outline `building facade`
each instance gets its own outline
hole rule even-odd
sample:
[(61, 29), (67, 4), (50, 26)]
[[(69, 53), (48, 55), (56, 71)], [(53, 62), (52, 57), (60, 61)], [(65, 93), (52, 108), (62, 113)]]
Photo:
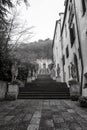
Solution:
[[(87, 1), (85, 0), (65, 0), (65, 10), (63, 18), (62, 19), (60, 14), (60, 20), (61, 26), (60, 30), (58, 30), (59, 22), (56, 23), (55, 30), (53, 42), (53, 54), (54, 64), (58, 63), (59, 64), (62, 71), (61, 72), (61, 78), (63, 82), (67, 82), (68, 85), (68, 82), (72, 77), (76, 79), (80, 84), (81, 86), (81, 90), (84, 90), (82, 89), (85, 85), (86, 88), (87, 80), (87, 50), (86, 52), (87, 44)], [(58, 48), (56, 51), (56, 47)], [(56, 69), (55, 69), (56, 71), (58, 70)], [(61, 52), (61, 57), (60, 55)], [(56, 58), (56, 63), (55, 61)], [(61, 49), (60, 47), (61, 45)]]
[(58, 66), (60, 69), (60, 75), (62, 83), (63, 81), (63, 70), (62, 57), (62, 51), (61, 38), (61, 27), (63, 16), (65, 14), (61, 13), (60, 15), (60, 19), (56, 21), (55, 29), (54, 33), (53, 44), (53, 60), (55, 73), (55, 77), (59, 76), (58, 75)]
[[(80, 52), (81, 50), (81, 53), (82, 57), (81, 55), (83, 65), (82, 72), (82, 85), (83, 91), (87, 86), (87, 48), (86, 50), (87, 46), (87, 0), (79, 0), (81, 1), (77, 0), (78, 1), (74, 0), (74, 3), (76, 12), (77, 22), (78, 31), (79, 39), (81, 48)], [(84, 94), (84, 92), (82, 91), (83, 96)]]

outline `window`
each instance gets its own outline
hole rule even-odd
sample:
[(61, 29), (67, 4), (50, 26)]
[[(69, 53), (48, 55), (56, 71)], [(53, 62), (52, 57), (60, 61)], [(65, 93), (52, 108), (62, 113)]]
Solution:
[(65, 55), (63, 55), (63, 67), (65, 64)]
[(68, 66), (69, 77), (70, 79), (71, 74), (70, 70), (71, 72), (70, 67), (70, 66)]
[(69, 12), (70, 10), (70, 4), (69, 6)]
[(78, 48), (79, 58), (81, 58), (81, 52), (80, 48)]
[(66, 56), (68, 59), (69, 55), (69, 50), (67, 45), (66, 50)]
[(69, 27), (70, 32), (70, 36), (71, 46), (72, 47), (75, 40), (75, 28), (74, 24), (70, 24), (72, 25)]
[(70, 6), (69, 17), (68, 21), (69, 25), (70, 26), (73, 20), (74, 16), (74, 8), (73, 4), (70, 4)]
[(65, 23), (65, 35), (67, 38), (67, 27)]
[(85, 14), (86, 10), (85, 0), (81, 0), (82, 4), (83, 16)]

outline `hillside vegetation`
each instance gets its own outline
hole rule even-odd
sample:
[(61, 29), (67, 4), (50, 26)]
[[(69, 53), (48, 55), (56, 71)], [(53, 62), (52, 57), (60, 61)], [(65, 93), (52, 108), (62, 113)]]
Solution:
[(21, 44), (17, 47), (15, 48), (14, 53), (15, 57), (23, 62), (27, 62), (36, 61), (36, 59), (44, 58), (51, 59), (52, 59), (52, 40), (48, 39), (44, 40), (39, 40), (38, 42), (34, 42), (27, 44), (29, 43), (25, 44)]

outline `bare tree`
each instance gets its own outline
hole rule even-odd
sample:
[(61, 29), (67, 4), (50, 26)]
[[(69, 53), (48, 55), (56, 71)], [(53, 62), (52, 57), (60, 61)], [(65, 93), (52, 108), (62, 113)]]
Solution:
[(14, 47), (18, 45), (18, 44), (22, 43), (26, 42), (24, 43), (29, 42), (29, 40), (33, 35), (33, 31), (32, 33), (33, 26), (31, 27), (30, 28), (28, 24), (27, 26), (25, 25), (27, 24), (25, 20), (24, 23), (20, 23), (20, 14), (17, 10), (17, 2), (16, 5), (12, 11), (11, 14), (9, 21), (9, 23), (7, 31), (7, 41), (6, 41), (8, 45), (8, 42), (14, 45), (12, 46)]

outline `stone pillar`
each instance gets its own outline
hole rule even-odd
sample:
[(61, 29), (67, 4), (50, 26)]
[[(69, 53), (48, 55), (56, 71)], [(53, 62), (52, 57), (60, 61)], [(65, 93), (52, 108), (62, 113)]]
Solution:
[(61, 82), (60, 70), (59, 63), (57, 66), (57, 75), (56, 80), (57, 82)]
[(32, 82), (31, 71), (30, 69), (28, 72), (27, 83), (28, 83)]
[(12, 82), (15, 81), (18, 75), (18, 66), (16, 61), (12, 66), (11, 70), (12, 74)]
[(35, 80), (35, 71), (33, 70), (32, 80)]
[(59, 76), (56, 77), (56, 82), (61, 82), (61, 77)]
[(51, 78), (54, 80), (56, 80), (55, 70), (54, 67), (51, 71)]
[(18, 96), (19, 90), (19, 86), (16, 84), (8, 84), (8, 89), (6, 97), (8, 100), (16, 100)]
[(35, 79), (37, 79), (38, 71), (36, 71), (35, 75)]

